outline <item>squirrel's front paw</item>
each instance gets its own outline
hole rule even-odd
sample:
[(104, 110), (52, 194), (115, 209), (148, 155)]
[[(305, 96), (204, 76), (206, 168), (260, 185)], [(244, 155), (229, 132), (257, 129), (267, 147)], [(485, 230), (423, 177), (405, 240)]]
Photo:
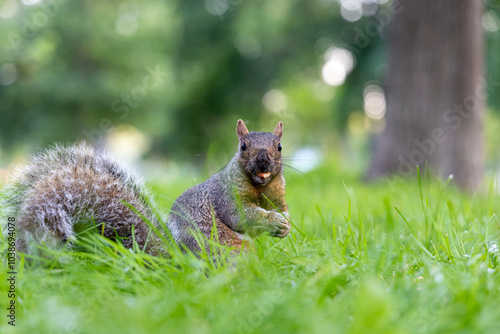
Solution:
[(282, 214), (281, 214), (277, 212), (271, 212), (270, 217), (272, 221), (272, 227), (270, 232), (269, 235), (275, 237), (283, 238), (287, 236), (289, 234), (290, 230), (290, 222), (286, 219), (290, 219), (290, 215), (286, 212)]

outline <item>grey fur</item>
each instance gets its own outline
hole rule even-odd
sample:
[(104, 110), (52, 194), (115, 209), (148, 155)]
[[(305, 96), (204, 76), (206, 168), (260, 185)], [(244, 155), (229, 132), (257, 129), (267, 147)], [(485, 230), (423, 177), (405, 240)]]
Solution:
[(278, 148), (282, 132), (282, 122), (278, 123), (273, 133), (249, 132), (241, 119), (236, 127), (239, 140), (238, 151), (230, 162), (220, 171), (206, 181), (187, 190), (175, 201), (168, 219), (156, 206), (149, 191), (135, 174), (123, 167), (105, 151), (95, 149), (83, 143), (67, 147), (57, 145), (33, 156), (26, 166), (17, 170), (13, 181), (3, 188), (0, 201), (2, 232), (5, 238), (7, 217), (15, 217), (17, 221), (17, 248), (21, 251), (31, 253), (33, 244), (44, 242), (54, 247), (75, 238), (75, 229), (79, 224), (104, 223), (104, 236), (114, 240), (117, 234), (126, 247), (132, 247), (132, 225), (135, 229), (135, 240), (141, 248), (154, 255), (165, 254), (160, 239), (139, 216), (121, 202), (126, 201), (138, 211), (166, 236), (161, 222), (165, 222), (174, 240), (194, 251), (200, 250), (194, 234), (200, 233), (207, 238), (211, 237), (213, 225), (217, 226), (217, 237), (220, 243), (234, 247), (242, 246), (241, 233), (253, 237), (265, 232), (277, 237), (285, 237), (290, 229), (288, 210), (285, 200), (285, 183), (282, 172), (281, 152)]
[(134, 225), (136, 242), (142, 249), (146, 244), (146, 250), (154, 255), (162, 253), (158, 237), (153, 233), (149, 233), (149, 226), (136, 214), (121, 202), (125, 200), (161, 230), (160, 224), (154, 212), (158, 212), (161, 220), (166, 221), (166, 216), (159, 212), (149, 191), (135, 174), (122, 166), (106, 152), (82, 143), (67, 147), (56, 145), (31, 157), (27, 165), (15, 171), (14, 180), (3, 188), (0, 200), (2, 232), (5, 238), (7, 217), (15, 217), (17, 224), (17, 236), (16, 245), (18, 250), (29, 253), (33, 252), (33, 244), (43, 242), (55, 247), (66, 241), (71, 241), (75, 236), (75, 229), (81, 223), (83, 229), (89, 227), (91, 223), (105, 223), (104, 236), (114, 240), (117, 234), (126, 247), (132, 247), (132, 239), (131, 226)]
[[(176, 241), (186, 245), (193, 250), (198, 249), (196, 241), (192, 234), (193, 226), (202, 233), (205, 237), (210, 238), (214, 219), (216, 223), (219, 241), (224, 244), (235, 247), (242, 245), (238, 234), (246, 234), (253, 237), (265, 232), (273, 236), (284, 238), (289, 233), (290, 227), (288, 209), (285, 200), (285, 184), (281, 154), (278, 148), (282, 132), (282, 122), (278, 123), (274, 133), (254, 132), (248, 132), (244, 123), (240, 120), (237, 125), (237, 132), (239, 139), (238, 151), (229, 163), (220, 171), (204, 182), (189, 189), (180, 196), (175, 202), (168, 220), (168, 225)], [(268, 172), (272, 175), (264, 180), (257, 176), (257, 172)], [(260, 157), (269, 164), (264, 167), (259, 165)], [(245, 142), (245, 150), (240, 149)], [(269, 199), (274, 205), (270, 204), (265, 197)]]

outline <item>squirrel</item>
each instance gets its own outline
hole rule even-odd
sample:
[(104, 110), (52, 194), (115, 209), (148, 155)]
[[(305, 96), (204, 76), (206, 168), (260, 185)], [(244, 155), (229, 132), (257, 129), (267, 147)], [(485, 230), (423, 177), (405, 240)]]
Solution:
[[(119, 239), (125, 247), (132, 248), (134, 240), (140, 248), (153, 255), (167, 255), (160, 239), (168, 234), (179, 244), (194, 252), (201, 250), (195, 234), (200, 233), (209, 240), (216, 225), (217, 241), (221, 244), (238, 249), (244, 246), (245, 234), (252, 238), (266, 232), (275, 237), (284, 238), (290, 232), (290, 218), (285, 200), (285, 183), (281, 153), (282, 147), (280, 142), (284, 127), (280, 120), (272, 133), (260, 132), (249, 132), (244, 122), (238, 119), (236, 131), (239, 140), (238, 151), (225, 167), (204, 182), (188, 189), (176, 199), (168, 216), (156, 204), (150, 191), (135, 173), (125, 168), (107, 152), (82, 143), (66, 147), (56, 145), (33, 156), (25, 167), (17, 170), (13, 181), (4, 186), (0, 200), (0, 216), (3, 236), (7, 235), (7, 217), (16, 218), (16, 247), (20, 252), (32, 253), (37, 243), (43, 242), (54, 247), (73, 241), (78, 233), (99, 224), (98, 231), (111, 240)], [(149, 221), (159, 232), (153, 233), (149, 224), (145, 220)]]

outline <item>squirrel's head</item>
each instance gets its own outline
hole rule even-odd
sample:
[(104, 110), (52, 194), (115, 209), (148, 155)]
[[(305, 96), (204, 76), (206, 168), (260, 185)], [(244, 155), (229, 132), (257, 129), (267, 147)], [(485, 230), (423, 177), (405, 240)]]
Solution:
[(240, 167), (253, 183), (259, 186), (265, 186), (276, 176), (282, 173), (281, 143), (280, 143), (283, 131), (283, 123), (279, 121), (273, 133), (259, 132), (249, 132), (245, 124), (242, 120), (238, 120), (236, 131), (239, 139), (238, 156), (238, 162)]

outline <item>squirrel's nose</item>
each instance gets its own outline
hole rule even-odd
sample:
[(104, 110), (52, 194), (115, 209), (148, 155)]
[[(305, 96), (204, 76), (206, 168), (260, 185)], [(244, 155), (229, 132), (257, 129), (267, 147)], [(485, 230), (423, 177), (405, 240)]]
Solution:
[(269, 155), (267, 152), (261, 152), (257, 155), (256, 162), (257, 164), (260, 169), (264, 169), (268, 167), (269, 165), (270, 156)]

